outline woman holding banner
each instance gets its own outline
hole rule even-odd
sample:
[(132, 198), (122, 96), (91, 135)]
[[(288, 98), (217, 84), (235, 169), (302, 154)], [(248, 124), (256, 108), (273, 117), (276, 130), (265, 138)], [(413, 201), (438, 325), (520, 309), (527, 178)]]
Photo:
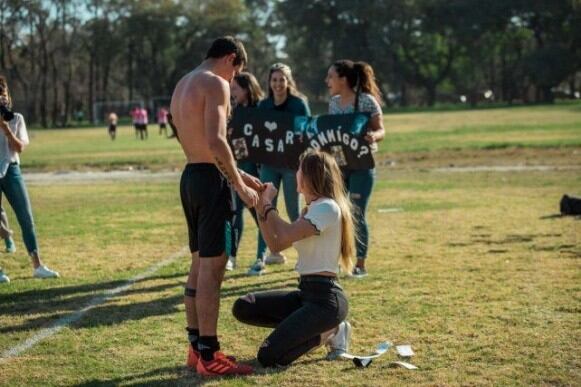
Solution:
[[(329, 114), (345, 114), (357, 112), (369, 113), (371, 117), (368, 127), (369, 131), (364, 138), (369, 142), (372, 152), (377, 152), (377, 142), (382, 141), (386, 133), (383, 125), (381, 104), (382, 104), (381, 92), (377, 86), (373, 69), (370, 65), (364, 62), (354, 62), (350, 60), (338, 60), (329, 68), (326, 81), (331, 97), (329, 104)], [(366, 211), (374, 183), (376, 173), (375, 169), (359, 170), (352, 170), (342, 169), (344, 182), (353, 204), (357, 238), (356, 242), (357, 262), (352, 275), (359, 278), (367, 276), (367, 270), (365, 265), (368, 249), (369, 234), (366, 216)]]
[[(258, 82), (252, 73), (243, 72), (235, 76), (231, 84), (231, 92), (232, 104), (235, 109), (238, 107), (256, 107), (259, 101), (263, 98), (264, 94)], [(243, 231), (243, 212), (244, 204), (238, 195), (236, 195), (235, 210), (235, 215), (233, 225), (238, 240), (236, 244), (238, 247)], [(244, 160), (237, 162), (238, 168), (244, 172), (253, 176), (259, 177), (259, 165), (253, 162)], [(234, 251), (234, 255), (230, 256), (226, 266), (226, 270), (233, 270), (236, 266), (236, 252)], [(255, 208), (250, 208), (249, 210), (256, 223), (257, 221)]]
[(277, 192), (272, 183), (267, 183), (265, 189), (260, 195), (257, 210), (260, 228), (271, 251), (275, 252), (294, 246), (298, 253), (297, 271), (300, 275), (298, 290), (273, 290), (250, 293), (236, 300), (233, 306), (233, 314), (241, 322), (255, 326), (275, 328), (261, 345), (257, 355), (258, 361), (265, 367), (286, 366), (316, 347), (325, 344), (330, 350), (329, 355), (348, 352), (351, 327), (344, 321), (348, 312), (348, 301), (337, 279), (339, 267), (348, 272), (353, 268), (351, 260), (355, 253), (354, 238), (354, 229), (350, 202), (345, 193), (340, 169), (333, 157), (324, 152), (309, 150), (302, 154), (296, 177), (298, 189), (303, 195), (307, 205), (300, 218), (290, 223), (280, 218), (274, 204)]
[[(298, 91), (290, 67), (281, 63), (276, 63), (270, 67), (268, 80), (269, 89), (267, 98), (259, 102), (258, 109), (274, 110), (304, 116), (310, 116), (310, 110), (305, 96)], [(295, 174), (295, 170), (263, 164), (260, 171), (260, 180), (264, 183), (272, 183), (278, 191), (282, 182), (287, 213), (290, 220), (295, 221), (299, 216), (299, 202)], [(266, 257), (266, 244), (263, 237), (259, 235), (258, 244), (257, 259), (248, 272), (249, 275), (259, 275), (263, 273), (265, 264), (278, 263), (283, 263), (287, 260), (281, 253), (274, 253)], [(273, 200), (276, 207), (278, 194)]]

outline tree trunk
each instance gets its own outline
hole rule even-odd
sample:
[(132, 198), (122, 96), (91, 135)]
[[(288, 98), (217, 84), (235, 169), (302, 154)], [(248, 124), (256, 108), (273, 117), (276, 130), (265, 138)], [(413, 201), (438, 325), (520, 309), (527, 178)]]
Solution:
[(408, 105), (408, 98), (407, 85), (405, 81), (402, 81), (400, 87), (400, 106), (403, 107), (407, 107)]
[(90, 54), (89, 69), (88, 102), (89, 119), (92, 120), (94, 119), (94, 114), (93, 107), (95, 98), (94, 95), (94, 79), (95, 55), (92, 51)]
[(60, 105), (58, 89), (59, 86), (58, 81), (58, 72), (56, 62), (54, 57), (55, 53), (51, 55), (52, 79), (53, 94), (52, 109), (52, 126), (54, 127), (58, 126), (59, 112), (60, 112), (59, 105)]
[(430, 83), (426, 85), (425, 84), (427, 105), (431, 107), (435, 105), (436, 99), (436, 85)]
[[(41, 120), (41, 124), (43, 128), (48, 128), (48, 112), (47, 108), (48, 100), (48, 71), (49, 63), (47, 41), (46, 41), (44, 32), (41, 32), (41, 50), (42, 54), (41, 65), (40, 72), (41, 70), (41, 101), (40, 106)], [(42, 31), (43, 27), (39, 30)]]
[(576, 75), (574, 72), (574, 74), (570, 76), (569, 83), (569, 98), (571, 99), (575, 99), (576, 85)]
[(133, 101), (133, 65), (134, 47), (134, 43), (130, 41), (129, 45), (129, 49), (128, 62), (128, 77), (129, 97), (129, 101)]

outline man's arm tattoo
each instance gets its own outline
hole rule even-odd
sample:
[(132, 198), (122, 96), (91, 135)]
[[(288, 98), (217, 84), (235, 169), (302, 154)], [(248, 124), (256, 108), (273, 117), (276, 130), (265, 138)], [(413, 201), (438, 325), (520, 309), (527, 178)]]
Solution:
[(217, 157), (215, 157), (216, 163), (216, 165), (219, 170), (226, 179), (229, 184), (232, 184), (234, 180), (232, 176), (230, 175), (228, 171), (225, 167), (221, 160)]

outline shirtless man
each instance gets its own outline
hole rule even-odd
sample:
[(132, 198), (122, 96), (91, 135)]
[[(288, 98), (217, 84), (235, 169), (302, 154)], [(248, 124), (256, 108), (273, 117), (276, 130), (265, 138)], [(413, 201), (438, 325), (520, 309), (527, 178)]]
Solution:
[(226, 140), (230, 95), (229, 82), (245, 66), (247, 59), (245, 50), (241, 42), (231, 37), (223, 37), (214, 41), (202, 63), (178, 82), (172, 97), (170, 111), (182, 147), (188, 162), (182, 175), (180, 186), (181, 200), (188, 226), (190, 248), (192, 255), (192, 262), (185, 290), (184, 300), (186, 312), (188, 337), (190, 342), (187, 365), (203, 375), (221, 375), (248, 374), (253, 371), (251, 367), (235, 363), (234, 359), (219, 352), (220, 347), (217, 336), (217, 323), (219, 311), (220, 289), (228, 256), (235, 242), (231, 230), (233, 188), (249, 207), (254, 207), (258, 201), (257, 190), (262, 190), (260, 180), (237, 170), (235, 161)]

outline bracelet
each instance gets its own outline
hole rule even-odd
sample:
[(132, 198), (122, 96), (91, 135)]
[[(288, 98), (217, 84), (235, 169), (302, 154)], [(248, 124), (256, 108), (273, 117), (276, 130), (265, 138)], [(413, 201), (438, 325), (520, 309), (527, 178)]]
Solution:
[(257, 211), (258, 216), (259, 220), (265, 221), (265, 214), (269, 209), (273, 208), (273, 205), (271, 203), (267, 203), (262, 209), (262, 211)]
[(267, 217), (270, 211), (274, 210), (275, 211), (278, 213), (278, 211), (276, 207), (273, 206), (271, 207), (265, 211), (264, 216), (264, 221), (268, 220), (267, 219)]

